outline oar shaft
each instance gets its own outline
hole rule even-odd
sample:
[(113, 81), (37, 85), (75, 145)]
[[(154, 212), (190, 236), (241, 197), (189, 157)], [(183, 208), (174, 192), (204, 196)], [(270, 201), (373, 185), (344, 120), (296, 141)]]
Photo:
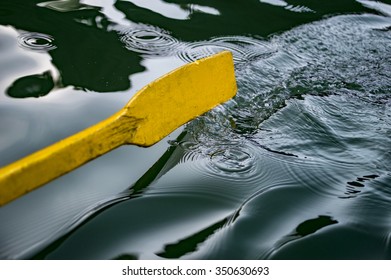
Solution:
[(137, 120), (124, 116), (121, 112), (89, 128), (56, 143), (42, 150), (36, 152), (9, 165), (0, 169), (0, 206), (5, 204), (72, 170), (97, 157), (126, 143), (126, 139), (128, 139), (130, 134), (134, 133), (137, 127)]

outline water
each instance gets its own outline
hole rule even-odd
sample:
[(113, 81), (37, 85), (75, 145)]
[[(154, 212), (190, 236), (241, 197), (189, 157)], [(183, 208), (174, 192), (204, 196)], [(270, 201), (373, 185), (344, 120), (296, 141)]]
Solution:
[(69, 1), (3, 1), (0, 5), (0, 63), (7, 66), (0, 69), (0, 164), (4, 165), (103, 119), (121, 108), (136, 91), (149, 82), (176, 67), (222, 50), (232, 50), (239, 90), (235, 98), (191, 122), (151, 148), (122, 147), (1, 208), (0, 213), (0, 258), (99, 259), (389, 259), (391, 255), (391, 94), (391, 5), (387, 2), (345, 0), (328, 3), (313, 1), (245, 0), (239, 4), (234, 1), (161, 1)]

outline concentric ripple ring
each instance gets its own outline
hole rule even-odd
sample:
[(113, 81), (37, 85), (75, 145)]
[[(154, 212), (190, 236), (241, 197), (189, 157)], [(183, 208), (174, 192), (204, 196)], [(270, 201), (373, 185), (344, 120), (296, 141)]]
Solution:
[(49, 51), (57, 48), (57, 47), (54, 43), (54, 38), (51, 36), (46, 34), (33, 32), (27, 32), (18, 36), (18, 42), (19, 46), (25, 49), (41, 52)]

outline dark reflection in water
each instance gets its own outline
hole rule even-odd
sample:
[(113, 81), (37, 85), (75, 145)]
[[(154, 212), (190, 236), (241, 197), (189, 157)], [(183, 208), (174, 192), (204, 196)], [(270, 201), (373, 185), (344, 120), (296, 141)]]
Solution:
[[(281, 243), (286, 243), (292, 240), (299, 238), (301, 238), (314, 233), (323, 228), (338, 223), (338, 221), (332, 219), (331, 217), (327, 216), (319, 216), (316, 218), (307, 220), (299, 224), (293, 232), (287, 236), (285, 241), (281, 241)], [(282, 246), (283, 244), (279, 245)]]
[[(347, 259), (351, 260), (362, 259), (382, 259), (386, 258), (385, 250), (385, 244), (383, 243), (381, 238), (379, 238), (374, 234), (367, 231), (365, 232), (359, 231), (344, 227), (340, 227), (337, 229), (309, 237), (305, 240), (299, 240), (288, 245), (275, 253), (270, 257), (273, 259), (297, 259), (297, 252), (300, 252), (301, 259)], [(329, 246), (337, 247), (337, 250), (328, 250)]]
[(48, 71), (41, 74), (27, 76), (17, 79), (7, 90), (7, 94), (12, 97), (17, 98), (36, 97), (43, 96), (49, 93), (54, 87), (54, 82), (51, 73)]
[(200, 231), (185, 239), (181, 240), (174, 244), (170, 244), (166, 245), (163, 252), (157, 253), (158, 256), (165, 258), (179, 258), (186, 254), (196, 251), (197, 245), (203, 243), (208, 237), (212, 235), (226, 223), (228, 219), (224, 219), (212, 225), (207, 228)]
[(120, 255), (112, 259), (117, 260), (137, 260), (138, 258), (137, 256), (129, 254), (122, 254), (124, 255)]
[[(117, 9), (124, 12), (128, 18), (135, 22), (158, 26), (170, 31), (174, 37), (184, 41), (193, 41), (204, 40), (217, 35), (221, 36), (234, 34), (239, 35), (259, 35), (263, 37), (273, 33), (289, 29), (299, 24), (312, 21), (320, 18), (324, 15), (329, 14), (344, 13), (352, 11), (358, 12), (367, 10), (364, 7), (355, 1), (349, 0), (339, 1), (329, 5), (325, 5), (317, 1), (305, 1), (305, 6), (312, 10), (316, 11), (316, 13), (298, 13), (283, 9), (276, 6), (263, 4), (258, 0), (248, 0), (239, 2), (233, 1), (221, 1), (217, 0), (209, 1), (195, 0), (192, 4), (206, 5), (213, 8), (219, 12), (218, 15), (199, 12), (194, 13), (186, 20), (168, 18), (151, 10), (137, 6), (130, 1), (116, 1), (115, 6)], [(191, 6), (188, 1), (180, 0), (164, 1), (177, 4), (185, 10), (191, 10)]]
[(303, 237), (307, 235), (315, 233), (315, 232), (324, 227), (334, 224), (338, 223), (338, 222), (327, 216), (319, 216), (319, 217), (302, 222), (304, 223), (299, 224), (295, 230), (291, 235), (292, 236)]
[[(61, 75), (58, 85), (62, 87), (70, 86), (86, 90), (101, 92), (123, 91), (130, 88), (129, 75), (143, 71), (144, 67), (140, 65), (140, 56), (126, 50), (118, 38), (117, 32), (108, 30), (111, 22), (100, 12), (99, 8), (93, 7), (62, 12), (38, 6), (41, 1), (7, 1), (0, 2), (0, 11), (4, 12), (0, 19), (0, 24), (9, 25), (24, 31), (20, 38), (22, 47), (34, 50), (46, 50), (52, 58), (52, 63), (59, 71)], [(37, 97), (45, 93), (38, 92), (33, 95), (26, 95), (25, 97), (33, 96)], [(27, 87), (34, 87), (33, 83)], [(55, 42), (56, 48), (51, 44)]]
[[(195, 1), (193, 7), (184, 1), (159, 1), (160, 4), (172, 3), (188, 16), (180, 18), (128, 1), (116, 1), (112, 8), (122, 12), (130, 25), (111, 23), (99, 7), (70, 8), (66, 14), (40, 4), (39, 12), (51, 19), (57, 18), (70, 26), (67, 32), (58, 27), (41, 26), (33, 19), (33, 29), (13, 18), (16, 27), (53, 36), (56, 48), (48, 51), (61, 74), (60, 83), (97, 91), (105, 91), (96, 72), (86, 74), (92, 62), (106, 66), (104, 52), (106, 47), (110, 50), (108, 68), (97, 67), (114, 87), (107, 91), (130, 87), (128, 75), (142, 70), (141, 61), (153, 61), (165, 57), (188, 62), (223, 49), (231, 50), (234, 55), (239, 90), (235, 99), (192, 121), (157, 162), (138, 180), (123, 187), (125, 191), (89, 206), (60, 232), (43, 241), (41, 245), (33, 249), (27, 245), (24, 254), (8, 253), (4, 257), (16, 255), (26, 258), (67, 259), (156, 259), (171, 258), (194, 259), (390, 259), (391, 197), (391, 101), (390, 97), (391, 73), (389, 5), (384, 6), (372, 1), (339, 1), (333, 4), (316, 1), (288, 1), (286, 6), (274, 6), (259, 0), (241, 1), (239, 10), (235, 1)], [(80, 51), (74, 57), (78, 61), (66, 60), (64, 52), (73, 48), (72, 44), (92, 49), (90, 54)], [(111, 76), (110, 68), (129, 57), (133, 64), (127, 68), (119, 66)], [(79, 68), (86, 76), (74, 77), (73, 69)], [(115, 80), (126, 75), (126, 86)], [(16, 13), (27, 13), (27, 8), (21, 7)], [(108, 43), (102, 47), (97, 41)]]
[(278, 251), (282, 248), (286, 248), (287, 244), (294, 242), (302, 238), (315, 233), (324, 228), (338, 223), (339, 222), (328, 216), (321, 215), (316, 218), (307, 220), (299, 224), (292, 233), (283, 237), (275, 243), (272, 249), (268, 254), (268, 258), (273, 255), (276, 251)]

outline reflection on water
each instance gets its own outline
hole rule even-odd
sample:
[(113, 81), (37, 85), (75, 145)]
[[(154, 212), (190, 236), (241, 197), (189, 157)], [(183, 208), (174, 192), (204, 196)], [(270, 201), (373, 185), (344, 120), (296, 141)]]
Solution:
[[(77, 195), (71, 212), (68, 204), (59, 202), (46, 221), (33, 225), (7, 221), (18, 230), (19, 245), (5, 230), (0, 231), (6, 250), (0, 253), (1, 258), (96, 259), (157, 259), (172, 258), (195, 259), (375, 259), (390, 258), (391, 194), (391, 106), (390, 91), (391, 81), (390, 28), (389, 5), (371, 1), (339, 1), (330, 6), (317, 1), (242, 1), (239, 10), (237, 5), (228, 1), (209, 1), (207, 8), (201, 0), (188, 5), (187, 1), (120, 1), (109, 7), (117, 13), (104, 14), (108, 7), (100, 7), (97, 1), (88, 1), (91, 6), (86, 10), (86, 0), (79, 8), (74, 1), (55, 1), (26, 8), (17, 1), (1, 10), (7, 15), (1, 22), (26, 31), (20, 34), (47, 34), (48, 42), (36, 38), (29, 42), (36, 46), (52, 43), (57, 47), (45, 49), (60, 73), (56, 86), (103, 92), (125, 91), (132, 88), (131, 81), (148, 66), (157, 61), (173, 61), (173, 65), (186, 63), (224, 49), (233, 51), (239, 91), (234, 99), (189, 123), (181, 135), (169, 141), (170, 147), (164, 152), (158, 151), (160, 157), (139, 179), (127, 179), (127, 184), (105, 196), (73, 190), (68, 196)], [(20, 90), (22, 97), (41, 96), (48, 81), (41, 72), (17, 78), (11, 89), (21, 83), (29, 94), (33, 85), (37, 92), (29, 95)], [(15, 136), (1, 139), (0, 150), (3, 154), (7, 147), (15, 148), (25, 135), (28, 125), (23, 118), (4, 113), (15, 125)], [(28, 22), (18, 18), (33, 8), (44, 18), (63, 21), (64, 25), (51, 26), (33, 18)], [(8, 131), (10, 122), (0, 121), (0, 129)], [(50, 226), (60, 222), (62, 227), (56, 231)], [(137, 166), (141, 159), (133, 159), (129, 165)], [(0, 219), (4, 216), (8, 208), (0, 209)], [(115, 180), (114, 176), (107, 175), (109, 180)]]
[(223, 149), (216, 151), (210, 155), (211, 162), (213, 166), (218, 168), (220, 172), (221, 171), (228, 173), (227, 175), (231, 176), (238, 173), (246, 172), (254, 165), (252, 162), (253, 160), (251, 156), (250, 152), (249, 152), (242, 148), (228, 147), (220, 147)]
[(55, 10), (55, 11), (66, 12), (83, 9), (84, 8), (88, 8), (91, 6), (81, 4), (79, 0), (58, 0), (54, 1), (42, 2), (37, 4), (38, 6), (47, 8)]
[(303, 5), (299, 5), (297, 6), (291, 5), (284, 1), (280, 0), (259, 0), (263, 3), (267, 3), (269, 4), (283, 7), (288, 10), (295, 12), (315, 12), (315, 11)]
[(41, 74), (33, 75), (26, 76), (18, 79), (7, 89), (7, 94), (12, 97), (16, 98), (37, 97), (43, 96), (49, 93), (54, 87), (54, 83), (53, 78), (49, 70)]
[(184, 239), (180, 240), (174, 244), (167, 244), (162, 252), (156, 254), (161, 257), (170, 259), (170, 258), (174, 259), (179, 258), (185, 255), (193, 252), (197, 250), (198, 244), (201, 244), (208, 238), (227, 223), (227, 218), (226, 218), (198, 232), (191, 236), (187, 237)]
[(64, 12), (59, 12), (47, 7), (41, 7), (36, 5), (38, 1), (31, 1), (27, 4), (23, 1), (1, 1), (0, 10), (4, 11), (4, 15), (0, 19), (0, 25), (11, 25), (18, 30), (25, 30), (19, 37), (20, 44), (24, 47), (38, 49), (48, 52), (52, 59), (52, 63), (61, 73), (61, 87), (72, 86), (79, 89), (101, 92), (109, 92), (127, 90), (130, 86), (129, 75), (145, 70), (140, 64), (141, 59), (135, 54), (126, 50), (118, 39), (117, 32), (109, 30), (110, 22), (100, 11), (96, 6), (89, 9), (77, 9)]

